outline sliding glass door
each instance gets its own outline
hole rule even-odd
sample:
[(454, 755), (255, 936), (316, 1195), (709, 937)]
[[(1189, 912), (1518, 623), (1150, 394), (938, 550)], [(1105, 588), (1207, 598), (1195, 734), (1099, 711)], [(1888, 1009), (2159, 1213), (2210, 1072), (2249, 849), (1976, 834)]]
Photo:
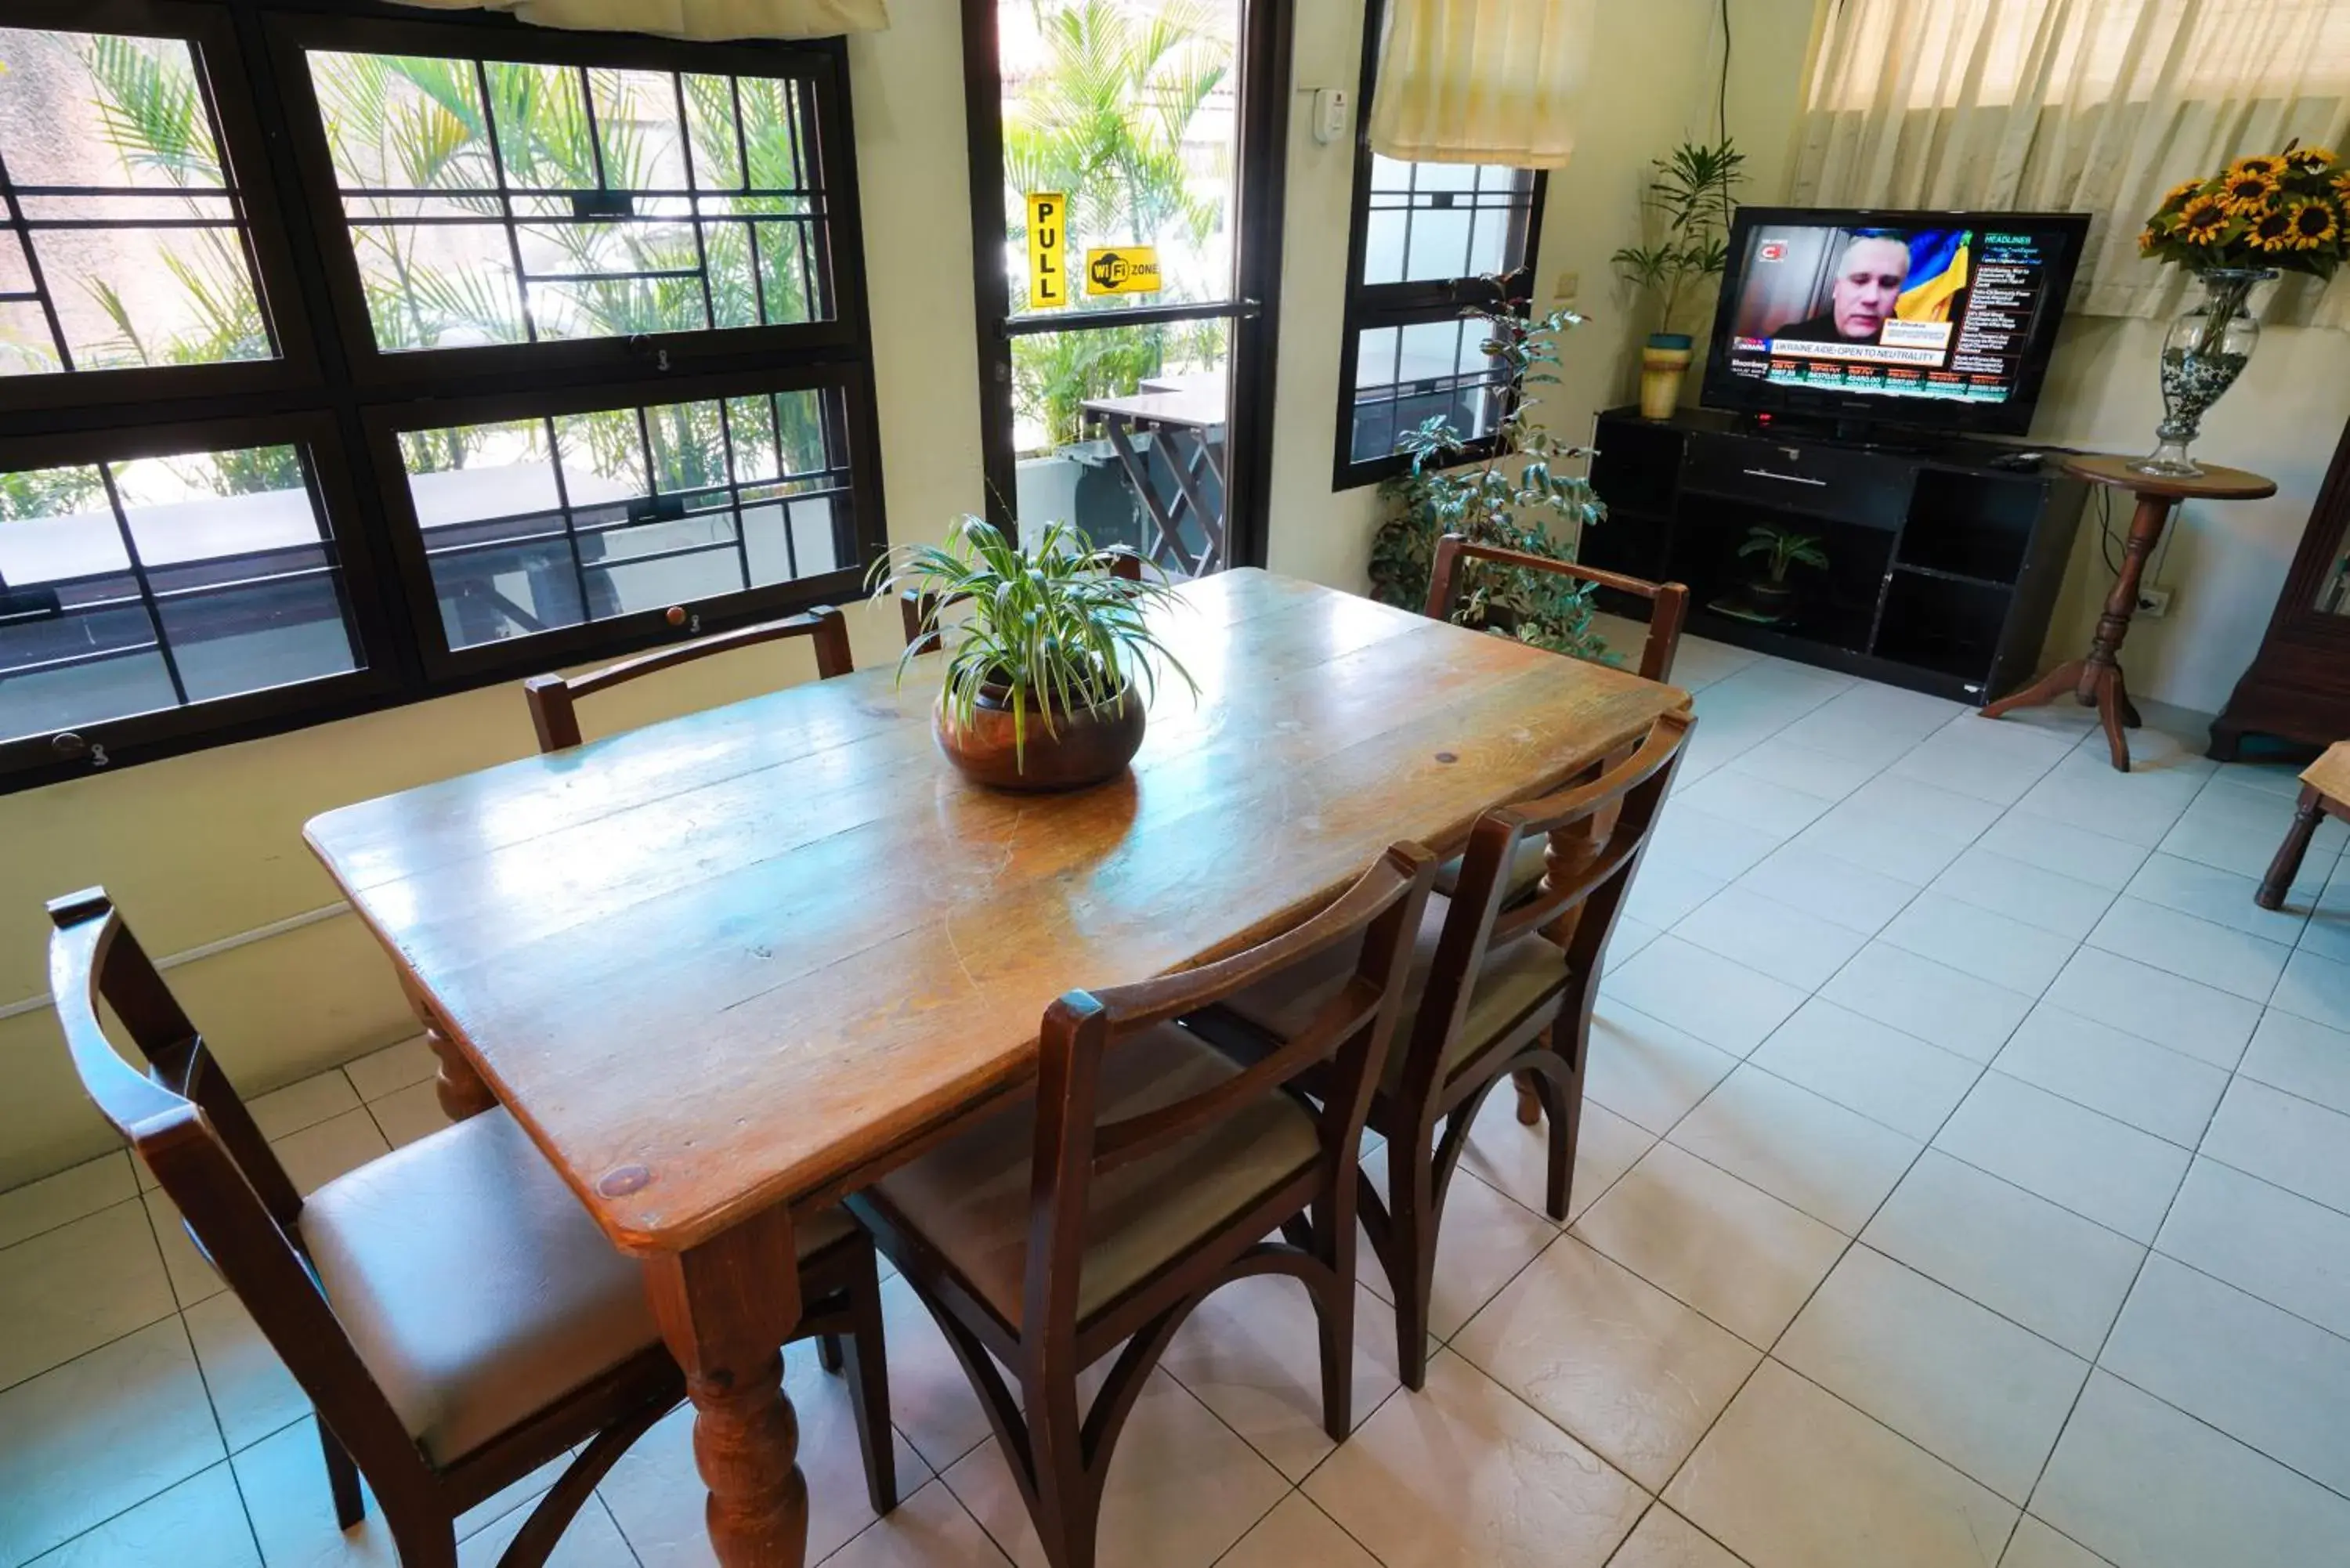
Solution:
[(1032, 541), (1050, 522), (1074, 522), (1099, 544), (1130, 544), (1178, 576), (1198, 575), (1262, 560), (1287, 72), (1288, 10), (1276, 0), (964, 0), (983, 439), (991, 518)]

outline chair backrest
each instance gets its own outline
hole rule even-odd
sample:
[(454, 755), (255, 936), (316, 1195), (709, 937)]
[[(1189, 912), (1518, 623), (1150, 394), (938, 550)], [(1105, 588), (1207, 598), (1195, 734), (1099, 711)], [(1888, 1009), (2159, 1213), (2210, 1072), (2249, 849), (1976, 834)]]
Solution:
[[(912, 587), (902, 591), (899, 599), (907, 647), (917, 655), (931, 652), (941, 646), (941, 633), (938, 618), (943, 610), (970, 597), (968, 594), (935, 596)], [(1128, 581), (1142, 581), (1144, 561), (1139, 555), (1122, 552), (1112, 556), (1111, 575)]]
[[(89, 1098), (148, 1166), (180, 1212), (198, 1247), (244, 1304), (322, 1417), (379, 1489), (421, 1483), (430, 1473), (422, 1457), (349, 1340), (309, 1270), (296, 1228), (303, 1200), (226, 1077), (101, 888), (51, 900), (50, 981), (55, 1005), (76, 1070)], [(100, 1003), (110, 1009), (145, 1064), (143, 1072), (117, 1051), (101, 1019)]]
[[(1685, 711), (1661, 716), (1632, 754), (1547, 796), (1487, 811), (1473, 827), (1417, 1015), (1403, 1073), (1402, 1093), (1416, 1104), (1443, 1069), (1446, 1044), (1463, 1024), (1488, 951), (1537, 931), (1565, 950), (1565, 974), (1580, 988), (1579, 1006), (1586, 1014), (1596, 992), (1601, 956), (1667, 794), (1693, 720)], [(1546, 873), (1534, 891), (1513, 902), (1513, 872), (1522, 843), (1537, 835), (1548, 837)]]
[(749, 647), (795, 638), (812, 639), (820, 678), (828, 679), (851, 672), (854, 669), (845, 617), (836, 608), (821, 607), (803, 614), (747, 627), (664, 648), (579, 676), (539, 675), (525, 680), (525, 693), (542, 754), (577, 746), (583, 742), (575, 708), (577, 700), (641, 677), (695, 660)]
[[(1316, 1064), (1329, 1064), (1328, 1091), (1318, 1108), (1297, 1097), (1316, 1120), (1322, 1153), (1320, 1174), (1336, 1207), (1333, 1223), (1352, 1234), (1355, 1161), (1373, 1086), (1400, 1013), (1410, 947), (1439, 862), (1429, 850), (1409, 842), (1394, 845), (1338, 899), (1300, 926), (1233, 956), (1173, 975), (1098, 992), (1070, 991), (1047, 1009), (1042, 1027), (1024, 1324), (1066, 1324), (1074, 1318), (1089, 1190), (1096, 1177), (1183, 1140), (1282, 1088)], [(1226, 1000), (1236, 992), (1348, 943), (1360, 949), (1353, 974), (1306, 1026), (1215, 1087), (1116, 1121), (1099, 1123), (1097, 1095), (1103, 1056), (1139, 1033)]]
[(1669, 680), (1687, 611), (1689, 589), (1676, 581), (1662, 584), (1525, 553), (1474, 543), (1458, 534), (1448, 534), (1437, 542), (1425, 614), (1431, 618), (1450, 620), (1458, 592), (1462, 562), (1470, 558), (1509, 567), (1569, 577), (1648, 600), (1651, 610), (1638, 672), (1644, 679)]

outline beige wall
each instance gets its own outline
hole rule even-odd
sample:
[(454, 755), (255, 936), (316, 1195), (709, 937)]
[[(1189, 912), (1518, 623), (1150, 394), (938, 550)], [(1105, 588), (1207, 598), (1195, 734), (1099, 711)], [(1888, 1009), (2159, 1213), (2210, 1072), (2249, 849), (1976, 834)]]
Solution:
[[(1595, 62), (1569, 167), (1551, 174), (1538, 252), (1537, 306), (1571, 303), (1590, 319), (1566, 339), (1562, 384), (1546, 391), (1543, 421), (1567, 440), (1587, 439), (1598, 410), (1631, 400), (1639, 341), (1648, 326), (1637, 301), (1614, 280), (1607, 258), (1638, 237), (1638, 201), (1654, 160), (1680, 140), (1712, 136), (1721, 41), (1714, 0), (1650, 0), (1596, 7)], [(1359, 590), (1379, 509), (1373, 487), (1331, 493), (1352, 154), (1350, 144), (1316, 145), (1306, 130), (1306, 93), (1317, 87), (1358, 85), (1362, 0), (1299, 0), (1284, 291), (1269, 562), (1272, 568)], [(1740, 0), (1728, 99), (1730, 129), (1749, 156), (1750, 194), (1777, 191), (1783, 177), (1816, 11), (1814, 0)], [(1570, 303), (1554, 296), (1561, 274), (1575, 274), (1580, 286)]]

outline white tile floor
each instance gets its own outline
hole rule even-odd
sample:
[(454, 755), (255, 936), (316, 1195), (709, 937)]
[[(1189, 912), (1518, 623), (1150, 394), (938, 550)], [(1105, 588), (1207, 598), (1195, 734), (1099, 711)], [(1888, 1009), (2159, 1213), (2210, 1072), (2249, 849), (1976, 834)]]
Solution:
[[(2251, 895), (2290, 810), (2287, 770), (2215, 766), (2158, 730), (2137, 736), (2141, 770), (2115, 775), (2084, 715), (2066, 708), (1990, 725), (1947, 703), (1693, 641), (1681, 657), (1703, 721), (1603, 988), (1572, 1225), (1539, 1215), (1540, 1147), (1495, 1101), (1449, 1208), (1429, 1389), (1397, 1390), (1383, 1280), (1366, 1277), (1356, 1437), (1335, 1449), (1317, 1429), (1312, 1319), (1295, 1287), (1257, 1280), (1220, 1296), (1183, 1331), (1139, 1407), (1113, 1473), (1102, 1561), (1118, 1568), (1407, 1568), (1451, 1563), (1685, 1568), (2191, 1567), (2350, 1563), (2350, 871), (2340, 826), (2322, 831), (2290, 909), (2260, 912)], [(335, 1532), (304, 1401), (120, 1155), (0, 1198), (0, 1564), (389, 1564), (381, 1530)], [(1038, 1562), (1009, 1476), (951, 1357), (901, 1281), (887, 1285), (904, 1506), (878, 1524), (866, 1512), (844, 1395), (803, 1353), (789, 1358), (815, 1510), (812, 1560), (858, 1568)], [(411, 1044), (263, 1098), (255, 1111), (306, 1187), (439, 1125), (423, 1051)], [(623, 1461), (562, 1546), (563, 1568), (707, 1562), (683, 1417), (672, 1417)], [(491, 1563), (545, 1475), (476, 1511), (464, 1561)]]

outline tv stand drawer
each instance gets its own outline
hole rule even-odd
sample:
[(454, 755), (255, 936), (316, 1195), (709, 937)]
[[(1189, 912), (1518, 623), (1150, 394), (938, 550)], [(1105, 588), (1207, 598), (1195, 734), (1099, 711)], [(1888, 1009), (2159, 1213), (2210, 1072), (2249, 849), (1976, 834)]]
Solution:
[(1685, 450), (1682, 481), (1684, 490), (1728, 500), (1889, 531), (1898, 530), (1908, 506), (1915, 462), (1898, 456), (1835, 443), (1710, 431), (1690, 433)]

